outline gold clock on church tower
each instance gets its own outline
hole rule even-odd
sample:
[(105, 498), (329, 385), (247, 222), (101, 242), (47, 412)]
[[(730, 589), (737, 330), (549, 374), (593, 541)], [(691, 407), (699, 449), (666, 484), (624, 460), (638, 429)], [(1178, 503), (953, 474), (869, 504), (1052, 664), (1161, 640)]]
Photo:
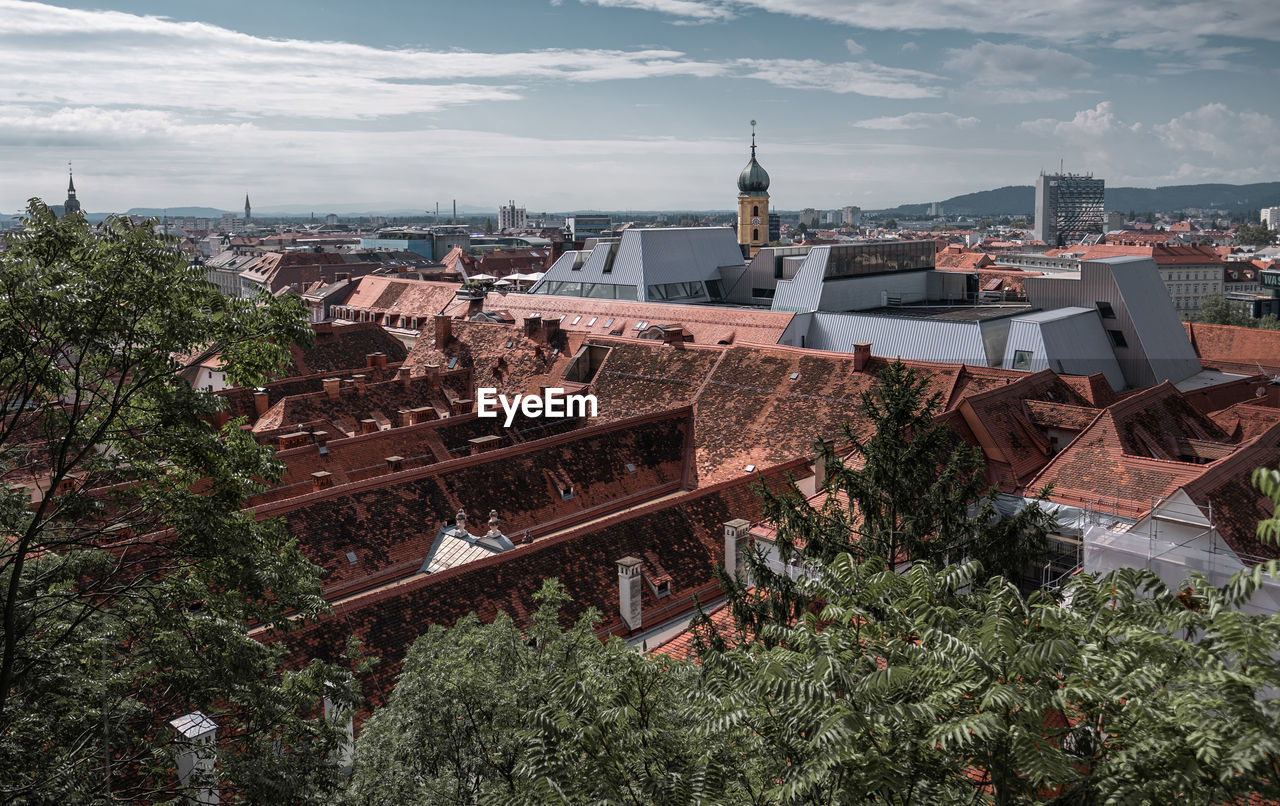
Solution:
[(755, 127), (757, 122), (753, 120), (751, 124), (752, 128), (751, 159), (738, 178), (738, 240), (748, 258), (753, 258), (768, 241), (769, 176), (756, 159)]

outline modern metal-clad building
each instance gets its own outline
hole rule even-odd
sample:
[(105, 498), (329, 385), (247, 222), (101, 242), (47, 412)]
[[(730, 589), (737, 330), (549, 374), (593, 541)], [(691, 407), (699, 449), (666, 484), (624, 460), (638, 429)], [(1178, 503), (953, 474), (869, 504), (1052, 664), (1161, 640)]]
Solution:
[(1036, 179), (1033, 235), (1044, 243), (1055, 246), (1078, 241), (1087, 235), (1103, 233), (1104, 215), (1104, 180), (1093, 178), (1091, 174), (1048, 174), (1042, 174)]

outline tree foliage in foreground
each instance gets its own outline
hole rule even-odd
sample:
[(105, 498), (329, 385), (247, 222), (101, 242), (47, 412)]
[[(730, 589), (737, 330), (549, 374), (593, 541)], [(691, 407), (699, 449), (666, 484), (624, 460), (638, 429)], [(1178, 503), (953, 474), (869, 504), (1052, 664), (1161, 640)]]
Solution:
[(219, 430), (208, 425), (218, 400), (183, 381), (179, 357), (218, 343), (232, 382), (254, 385), (285, 364), (287, 343), (310, 336), (297, 303), (264, 298), (253, 302), (224, 299), (173, 245), (145, 226), (114, 218), (92, 229), (79, 214), (59, 218), (34, 199), (28, 209), (25, 232), (10, 235), (8, 250), (0, 254), (0, 579), (0, 800), (9, 803), (73, 803), (115, 799), (153, 802), (174, 795), (174, 742), (169, 720), (199, 708), (220, 725), (220, 774), (240, 798), (261, 803), (322, 799), (338, 780), (328, 755), (341, 737), (316, 712), (326, 689), (338, 703), (352, 701), (351, 677), (318, 666), (281, 675), (283, 650), (250, 639), (247, 626), (281, 623), (286, 613), (313, 615), (323, 607), (316, 568), (300, 554), (278, 522), (259, 522), (242, 510), (246, 498), (279, 473), (279, 464), (234, 422)]
[[(358, 743), (349, 802), (363, 804), (567, 803), (690, 804), (1045, 804), (1060, 806), (1241, 802), (1253, 795), (1280, 799), (1280, 615), (1241, 612), (1265, 577), (1280, 574), (1277, 561), (1241, 572), (1219, 589), (1195, 572), (1173, 590), (1148, 570), (1122, 569), (1099, 578), (1080, 573), (1057, 594), (1037, 591), (1029, 596), (973, 560), (940, 568), (922, 559), (901, 573), (878, 557), (841, 552), (833, 539), (819, 555), (814, 576), (796, 579), (792, 594), (807, 607), (785, 613), (767, 604), (732, 648), (705, 630), (698, 664), (642, 655), (615, 638), (603, 644), (593, 636), (594, 614), (561, 633), (557, 614), (565, 598), (557, 583), (544, 586), (533, 629), (525, 635), (505, 615), (485, 626), (472, 615), (450, 630), (434, 627), (412, 647), (390, 704), (372, 717)], [(1280, 471), (1261, 470), (1254, 480), (1276, 505), (1276, 516), (1258, 527), (1262, 540), (1280, 535)], [(763, 602), (774, 594), (758, 588), (749, 595)]]
[(1148, 571), (1122, 570), (1099, 579), (1081, 575), (1065, 589), (1069, 607), (1043, 593), (1027, 598), (999, 577), (972, 588), (981, 571), (974, 563), (937, 570), (922, 563), (899, 575), (873, 559), (859, 563), (848, 554), (836, 557), (811, 591), (827, 603), (792, 626), (770, 625), (771, 647), (756, 642), (704, 654), (701, 665), (644, 656), (615, 639), (601, 644), (588, 617), (563, 634), (556, 625), (560, 588), (545, 587), (536, 627), (524, 636), (505, 615), (486, 626), (469, 616), (449, 631), (434, 627), (413, 646), (391, 703), (372, 717), (358, 741), (351, 802), (365, 804), (573, 803), (684, 804), (1105, 804), (1226, 803), (1253, 793), (1280, 798), (1280, 668), (1273, 654), (1280, 641), (1280, 617), (1242, 614), (1238, 608), (1258, 585), (1262, 573), (1243, 573), (1220, 590), (1194, 574), (1183, 590), (1170, 590)]

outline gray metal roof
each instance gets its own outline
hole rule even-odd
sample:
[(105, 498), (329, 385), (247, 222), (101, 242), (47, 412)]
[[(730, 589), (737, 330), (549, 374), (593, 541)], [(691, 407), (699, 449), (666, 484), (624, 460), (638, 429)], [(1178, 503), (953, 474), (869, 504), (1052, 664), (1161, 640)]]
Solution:
[(818, 312), (813, 314), (805, 346), (821, 349), (849, 352), (855, 343), (870, 343), (872, 355), (891, 358), (987, 366), (991, 363), (984, 343), (982, 325), (976, 322), (950, 321)]
[(1156, 376), (1157, 382), (1164, 380), (1176, 382), (1196, 374), (1201, 368), (1199, 360), (1174, 307), (1154, 261), (1148, 257), (1135, 257), (1104, 258), (1085, 262), (1107, 264), (1124, 301), (1148, 362)]
[[(578, 270), (573, 269), (577, 253), (567, 252), (548, 269), (543, 279), (530, 290), (536, 291), (545, 284), (555, 282), (604, 283), (637, 286), (639, 301), (647, 301), (647, 286), (652, 285), (720, 279), (719, 269), (723, 266), (744, 266), (744, 260), (733, 229), (725, 227), (671, 228), (631, 229), (624, 231), (618, 241), (598, 244)], [(610, 265), (609, 255), (612, 249), (616, 250)]]

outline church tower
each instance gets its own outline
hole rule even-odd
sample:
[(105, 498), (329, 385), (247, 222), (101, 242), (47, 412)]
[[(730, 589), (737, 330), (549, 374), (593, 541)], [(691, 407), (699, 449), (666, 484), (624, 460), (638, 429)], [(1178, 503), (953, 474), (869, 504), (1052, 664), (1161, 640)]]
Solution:
[(764, 245), (768, 243), (769, 227), (769, 199), (768, 190), (770, 182), (768, 174), (759, 164), (756, 159), (755, 129), (756, 121), (751, 120), (752, 132), (751, 159), (738, 178), (738, 242), (743, 247), (748, 259), (753, 258)]
[(81, 205), (77, 198), (70, 163), (68, 164), (69, 176), (68, 196), (64, 204), (64, 215), (68, 214), (81, 212)]
[(251, 208), (248, 194), (246, 194), (244, 209), (244, 213), (245, 225), (248, 226), (252, 223), (251, 216)]

